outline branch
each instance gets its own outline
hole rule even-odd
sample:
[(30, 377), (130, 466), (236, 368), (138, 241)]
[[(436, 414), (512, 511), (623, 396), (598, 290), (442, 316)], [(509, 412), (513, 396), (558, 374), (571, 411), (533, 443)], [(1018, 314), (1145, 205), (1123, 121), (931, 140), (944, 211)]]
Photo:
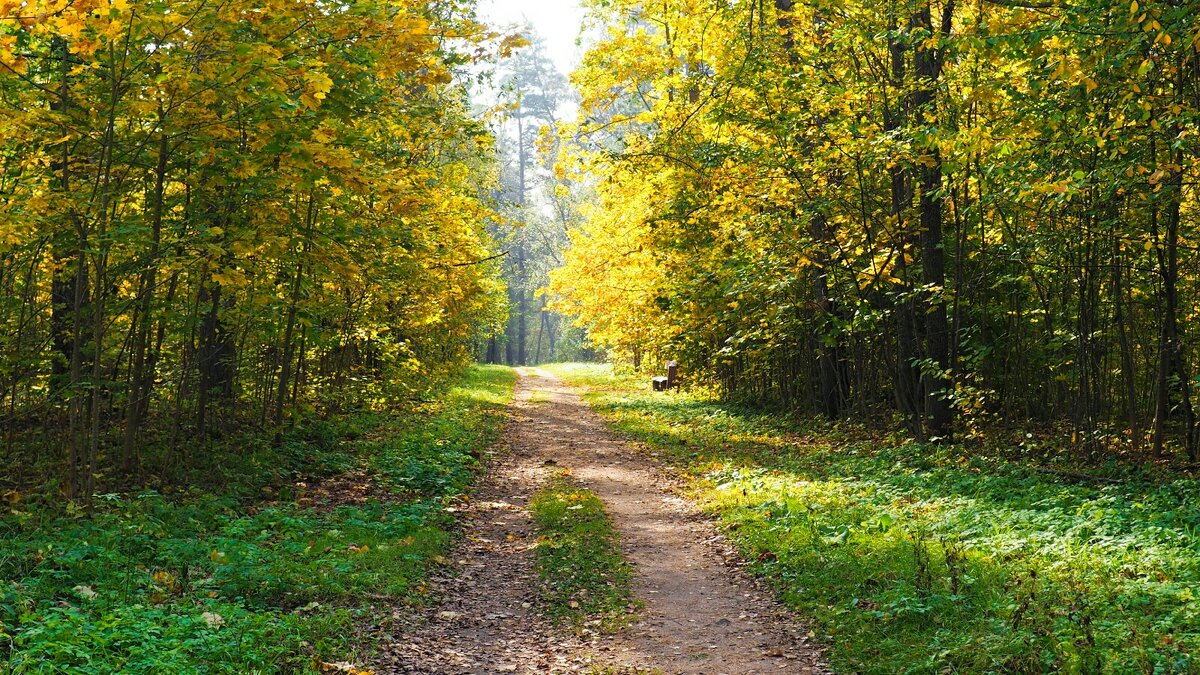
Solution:
[(1027, 0), (984, 0), (992, 4), (1013, 8), (1038, 9), (1057, 9), (1068, 8), (1065, 4), (1051, 0), (1042, 2), (1038, 2)]
[(471, 266), (480, 264), (494, 260), (509, 255), (510, 251), (507, 250), (500, 253), (470, 262), (443, 264), (435, 265), (434, 268), (453, 268)]

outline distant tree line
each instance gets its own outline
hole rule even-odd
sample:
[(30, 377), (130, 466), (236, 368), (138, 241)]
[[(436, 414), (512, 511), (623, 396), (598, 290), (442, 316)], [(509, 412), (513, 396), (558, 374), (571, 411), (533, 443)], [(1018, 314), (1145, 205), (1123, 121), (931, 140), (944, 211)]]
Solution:
[(550, 59), (543, 39), (529, 26), (523, 28), (531, 44), (500, 64), (495, 83), (503, 114), (497, 131), (502, 162), (499, 199), (503, 219), (492, 229), (496, 238), (508, 252), (501, 272), (508, 288), (508, 318), (502, 330), (491, 336), (480, 348), (480, 358), (488, 363), (520, 366), (567, 360), (595, 360), (601, 355), (587, 344), (586, 333), (549, 307), (549, 297), (541, 291), (548, 283), (548, 273), (563, 264), (562, 252), (567, 243), (567, 230), (577, 221), (579, 205), (589, 197), (586, 184), (571, 182), (553, 171), (561, 146), (558, 133), (564, 106), (574, 100), (574, 94), (564, 76)]

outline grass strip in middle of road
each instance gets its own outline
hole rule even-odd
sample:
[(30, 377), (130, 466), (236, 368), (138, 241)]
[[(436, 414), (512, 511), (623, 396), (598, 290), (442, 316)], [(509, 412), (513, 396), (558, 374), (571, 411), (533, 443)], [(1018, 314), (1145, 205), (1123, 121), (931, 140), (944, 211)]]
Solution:
[(618, 534), (600, 500), (592, 491), (572, 485), (563, 474), (534, 496), (530, 506), (538, 530), (537, 563), (541, 597), (551, 619), (570, 623), (577, 631), (611, 633), (633, 622), (641, 605), (634, 597), (631, 587), (632, 567), (625, 559), (619, 545)]

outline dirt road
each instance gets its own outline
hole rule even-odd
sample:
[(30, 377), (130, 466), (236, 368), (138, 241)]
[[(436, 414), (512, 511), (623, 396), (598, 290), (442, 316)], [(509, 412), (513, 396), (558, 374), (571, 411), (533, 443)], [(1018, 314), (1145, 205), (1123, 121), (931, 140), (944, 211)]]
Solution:
[[(803, 628), (777, 603), (745, 577), (731, 560), (732, 552), (712, 526), (685, 501), (672, 495), (669, 484), (646, 453), (614, 435), (573, 389), (543, 370), (525, 369), (519, 379), (513, 421), (507, 432), (507, 446), (476, 494), (467, 521), (466, 539), (455, 557), (458, 576), (443, 585), (444, 603), (429, 612), (422, 626), (390, 639), (378, 671), (441, 674), (490, 673), (635, 673), (642, 672), (723, 674), (778, 673), (826, 673), (818, 650), (806, 642)], [(538, 614), (533, 547), (537, 540), (527, 507), (529, 498), (545, 483), (552, 469), (567, 468), (576, 482), (594, 491), (604, 502), (620, 533), (623, 551), (636, 570), (634, 592), (645, 604), (640, 621), (616, 635), (579, 637), (547, 624)]]

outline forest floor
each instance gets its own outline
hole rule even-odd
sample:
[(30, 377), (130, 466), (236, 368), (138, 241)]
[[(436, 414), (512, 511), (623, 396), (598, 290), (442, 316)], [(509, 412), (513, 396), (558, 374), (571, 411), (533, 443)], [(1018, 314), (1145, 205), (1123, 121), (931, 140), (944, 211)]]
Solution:
[[(506, 436), (507, 447), (471, 500), (453, 577), (435, 580), (445, 601), (414, 618), (415, 625), (381, 644), (378, 672), (460, 673), (533, 672), (652, 673), (825, 673), (820, 651), (808, 642), (808, 630), (741, 571), (738, 556), (702, 514), (675, 493), (675, 486), (657, 467), (652, 457), (613, 435), (574, 389), (544, 370), (525, 369), (517, 385), (514, 418)], [(599, 496), (611, 517), (625, 557), (632, 566), (632, 594), (638, 600), (625, 627), (572, 629), (548, 618), (537, 572), (539, 535), (529, 502), (559, 475)]]
[(98, 496), (91, 515), (49, 490), (30, 494), (6, 493), (0, 504), (0, 673), (120, 673), (124, 675), (364, 672), (354, 666), (376, 650), (372, 636), (401, 609), (431, 603), (428, 580), (446, 570), (459, 522), (455, 510), (484, 467), (480, 459), (498, 440), (509, 414), (515, 375), (509, 368), (475, 367), (448, 383), (427, 401), (387, 412), (362, 411), (330, 420), (310, 419), (287, 432), (279, 444), (253, 430), (230, 436), (214, 450), (187, 444), (178, 480), (128, 493)]

